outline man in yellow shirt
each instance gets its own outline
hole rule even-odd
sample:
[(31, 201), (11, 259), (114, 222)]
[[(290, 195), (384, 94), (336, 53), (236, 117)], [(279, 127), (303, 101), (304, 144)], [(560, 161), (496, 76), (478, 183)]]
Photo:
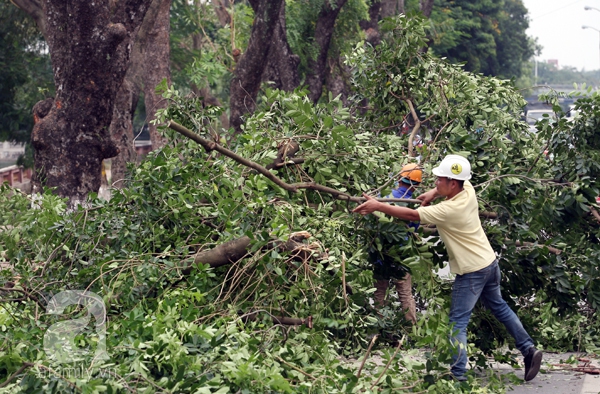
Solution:
[[(478, 205), (475, 191), (469, 180), (471, 176), (471, 167), (468, 160), (458, 155), (448, 155), (432, 172), (437, 176), (436, 187), (417, 197), (422, 203), (416, 210), (382, 203), (365, 194), (367, 201), (352, 211), (364, 215), (377, 211), (402, 219), (436, 225), (438, 232), (448, 251), (450, 270), (456, 277), (453, 285), (451, 307), (449, 318), (454, 327), (454, 332), (450, 339), (457, 345), (457, 351), (453, 358), (451, 371), (456, 379), (460, 381), (466, 380), (466, 329), (473, 309), (478, 299), (503, 323), (515, 340), (516, 346), (524, 356), (525, 372), (524, 380), (528, 381), (533, 379), (539, 371), (542, 359), (542, 352), (536, 349), (531, 338), (525, 330), (519, 319), (502, 298), (500, 290), (500, 280), (501, 276), (497, 258), (482, 228), (478, 213)], [(444, 202), (428, 207), (430, 202), (439, 197), (445, 197)]]

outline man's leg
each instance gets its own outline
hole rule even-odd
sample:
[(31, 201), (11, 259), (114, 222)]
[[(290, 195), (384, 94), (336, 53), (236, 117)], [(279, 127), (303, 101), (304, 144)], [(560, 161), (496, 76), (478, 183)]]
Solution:
[(533, 379), (539, 370), (542, 358), (542, 353), (534, 347), (533, 340), (526, 331), (517, 315), (510, 308), (502, 297), (500, 289), (501, 273), (497, 261), (492, 264), (493, 271), (489, 281), (487, 282), (481, 295), (481, 299), (484, 306), (488, 308), (500, 322), (504, 324), (508, 331), (515, 340), (516, 346), (525, 358), (526, 373), (525, 374), (525, 380), (529, 380)]
[(452, 296), (449, 320), (451, 325), (453, 325), (453, 333), (450, 338), (453, 344), (457, 347), (456, 352), (453, 356), (453, 363), (451, 371), (454, 376), (459, 379), (463, 377), (466, 371), (467, 357), (467, 328), (472, 311), (482, 291), (489, 272), (489, 266), (483, 269), (475, 272), (462, 275), (456, 275), (452, 290)]
[(416, 304), (412, 292), (412, 280), (411, 275), (407, 272), (402, 279), (394, 280), (394, 284), (401, 304), (401, 306), (405, 313), (405, 319), (413, 324), (416, 324)]
[(501, 274), (497, 261), (493, 265), (492, 275), (483, 290), (481, 295), (481, 299), (484, 306), (489, 309), (499, 321), (505, 325), (508, 331), (515, 340), (516, 346), (524, 356), (532, 345), (534, 345), (533, 341), (529, 335), (525, 330), (520, 320), (503, 299), (501, 295), (500, 286)]
[(385, 299), (387, 290), (389, 283), (389, 279), (375, 278), (375, 283), (374, 283), (376, 290), (374, 293), (374, 305), (377, 310), (384, 307), (386, 303)]

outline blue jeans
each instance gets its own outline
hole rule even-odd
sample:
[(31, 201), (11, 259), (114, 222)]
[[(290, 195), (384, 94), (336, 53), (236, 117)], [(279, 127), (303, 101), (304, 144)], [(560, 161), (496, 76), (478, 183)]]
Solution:
[(515, 340), (516, 346), (524, 356), (529, 348), (534, 345), (532, 339), (525, 330), (517, 315), (513, 312), (502, 298), (500, 288), (501, 274), (497, 259), (492, 264), (478, 271), (462, 275), (457, 275), (452, 290), (452, 299), (449, 319), (452, 326), (454, 322), (453, 333), (450, 338), (458, 349), (453, 357), (452, 373), (456, 376), (464, 375), (466, 371), (467, 357), (466, 351), (467, 341), (467, 333), (466, 329), (473, 309), (479, 298), (485, 307), (490, 310), (499, 321), (504, 324), (508, 331)]

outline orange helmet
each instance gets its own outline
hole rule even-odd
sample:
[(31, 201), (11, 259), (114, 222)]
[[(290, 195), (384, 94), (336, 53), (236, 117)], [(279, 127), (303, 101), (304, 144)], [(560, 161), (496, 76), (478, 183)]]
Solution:
[(401, 181), (412, 184), (418, 184), (422, 182), (422, 171), (417, 164), (411, 163), (403, 166), (400, 173)]

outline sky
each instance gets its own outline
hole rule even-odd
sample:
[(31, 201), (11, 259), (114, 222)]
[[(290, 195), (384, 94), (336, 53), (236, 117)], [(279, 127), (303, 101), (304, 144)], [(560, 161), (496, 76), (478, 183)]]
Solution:
[[(544, 62), (550, 59), (557, 59), (559, 67), (568, 66), (587, 71), (600, 69), (600, 0), (522, 0), (524, 5), (528, 9), (529, 21), (529, 28), (526, 33), (532, 37), (536, 37), (543, 48), (540, 56), (535, 57), (540, 61)], [(596, 8), (597, 9), (585, 10), (585, 6)], [(591, 28), (582, 29), (583, 24)]]

